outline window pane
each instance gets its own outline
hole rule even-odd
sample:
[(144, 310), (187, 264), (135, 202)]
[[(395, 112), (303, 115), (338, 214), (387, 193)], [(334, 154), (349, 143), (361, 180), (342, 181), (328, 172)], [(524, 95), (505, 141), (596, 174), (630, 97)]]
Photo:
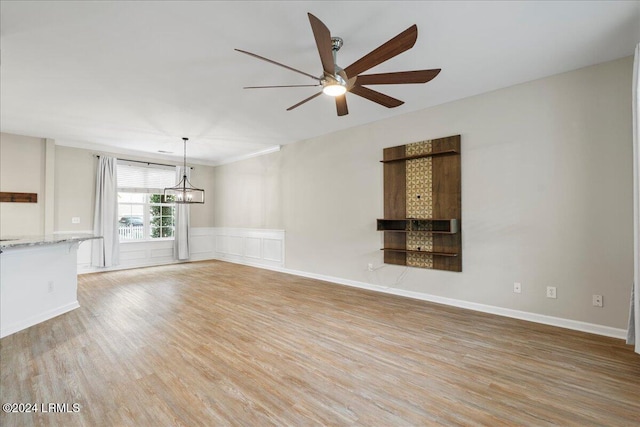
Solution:
[(125, 193), (119, 192), (118, 195), (119, 202), (118, 207), (118, 227), (120, 240), (144, 240), (144, 209), (145, 194)]
[(174, 236), (174, 209), (173, 205), (162, 203), (162, 194), (150, 194), (150, 202), (153, 203), (150, 207), (150, 219), (151, 223), (150, 234), (150, 238), (169, 238)]
[(140, 240), (162, 238), (172, 238), (174, 235), (174, 214), (175, 210), (172, 204), (161, 203), (162, 199), (162, 195), (156, 193), (152, 194), (124, 192), (118, 192), (119, 199), (118, 210), (120, 241)]

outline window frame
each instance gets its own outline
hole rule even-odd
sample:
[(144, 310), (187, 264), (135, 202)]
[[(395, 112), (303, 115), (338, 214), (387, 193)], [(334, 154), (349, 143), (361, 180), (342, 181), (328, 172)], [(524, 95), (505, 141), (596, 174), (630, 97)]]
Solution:
[[(118, 160), (117, 166), (118, 170), (118, 216), (119, 238), (120, 243), (167, 241), (175, 239), (175, 203), (163, 203), (163, 188), (175, 185), (176, 177), (175, 167), (154, 165), (125, 160)], [(124, 238), (120, 231), (120, 220), (125, 216), (142, 217), (142, 238)], [(159, 213), (159, 225), (155, 226), (151, 221), (158, 216), (152, 214), (157, 206)], [(156, 229), (160, 236), (166, 233), (169, 228), (172, 236), (163, 237), (152, 237)], [(171, 225), (163, 225), (163, 218), (171, 218)], [(171, 208), (171, 215), (164, 215), (165, 208)], [(120, 202), (122, 198), (133, 201)], [(125, 194), (132, 196), (121, 197)], [(130, 227), (139, 227), (129, 224)], [(120, 210), (123, 206), (128, 208)], [(131, 212), (126, 214), (123, 210)], [(155, 199), (161, 202), (151, 201)]]
[[(135, 206), (142, 206), (143, 236), (141, 239), (123, 239), (119, 232), (119, 243), (147, 242), (160, 241), (171, 241), (175, 239), (175, 205), (171, 203), (160, 203), (151, 201), (151, 197), (154, 195), (163, 195), (159, 193), (138, 193), (118, 190), (118, 196), (120, 193), (135, 194), (144, 194), (144, 202), (118, 202), (118, 206), (124, 205)], [(171, 208), (172, 212), (172, 226), (160, 226), (160, 228), (167, 228), (171, 227), (173, 229), (172, 236), (166, 237), (152, 237), (152, 219), (151, 208), (154, 206), (160, 207), (161, 217), (170, 217), (168, 216), (162, 215), (162, 208), (167, 207)], [(120, 213), (118, 216), (121, 217)]]

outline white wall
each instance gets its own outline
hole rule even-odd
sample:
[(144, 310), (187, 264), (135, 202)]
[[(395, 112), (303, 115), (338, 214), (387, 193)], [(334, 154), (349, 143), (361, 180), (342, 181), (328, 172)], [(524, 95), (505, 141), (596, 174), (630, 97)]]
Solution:
[[(215, 225), (253, 228), (272, 227), (286, 229), (287, 269), (440, 297), (622, 329), (626, 327), (632, 276), (631, 57), (488, 93), (287, 146), (257, 163), (254, 159), (216, 168), (214, 182), (231, 182), (248, 197), (239, 197), (236, 191), (215, 191)], [(381, 264), (382, 234), (375, 231), (375, 219), (382, 216), (382, 148), (457, 134), (462, 134), (462, 199), (463, 273), (454, 273)], [(280, 190), (270, 190), (279, 201), (277, 211), (264, 209), (265, 201), (258, 194), (278, 181)], [(604, 294), (604, 308), (592, 307), (592, 294)], [(557, 286), (557, 300), (545, 298), (545, 286)], [(522, 283), (522, 294), (514, 294), (512, 290), (515, 281)], [(370, 261), (378, 267), (373, 273), (366, 269)], [(279, 178), (274, 177), (271, 166), (278, 166)]]

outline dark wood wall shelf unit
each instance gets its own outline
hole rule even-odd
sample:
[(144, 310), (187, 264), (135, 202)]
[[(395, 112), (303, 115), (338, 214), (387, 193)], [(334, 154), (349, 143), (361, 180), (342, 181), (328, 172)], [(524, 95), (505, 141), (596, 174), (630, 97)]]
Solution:
[(384, 232), (384, 244), (382, 249), (385, 263), (451, 271), (462, 271), (461, 224), (461, 194), (460, 135), (419, 142), (383, 149), (384, 184), (384, 217), (377, 220), (377, 230)]

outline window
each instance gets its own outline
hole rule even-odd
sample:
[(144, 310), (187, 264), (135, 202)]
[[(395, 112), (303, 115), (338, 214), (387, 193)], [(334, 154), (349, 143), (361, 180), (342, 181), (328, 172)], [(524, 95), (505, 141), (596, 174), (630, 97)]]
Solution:
[(174, 236), (175, 223), (174, 218), (174, 205), (161, 202), (162, 198), (162, 194), (152, 194), (149, 196), (150, 202), (150, 213), (151, 235), (152, 238), (165, 238)]
[(175, 169), (167, 167), (146, 166), (118, 160), (118, 212), (120, 241), (138, 241), (158, 239), (168, 239), (174, 237), (175, 223), (174, 215), (175, 209), (172, 200), (163, 201), (162, 193), (164, 188), (175, 185)]

